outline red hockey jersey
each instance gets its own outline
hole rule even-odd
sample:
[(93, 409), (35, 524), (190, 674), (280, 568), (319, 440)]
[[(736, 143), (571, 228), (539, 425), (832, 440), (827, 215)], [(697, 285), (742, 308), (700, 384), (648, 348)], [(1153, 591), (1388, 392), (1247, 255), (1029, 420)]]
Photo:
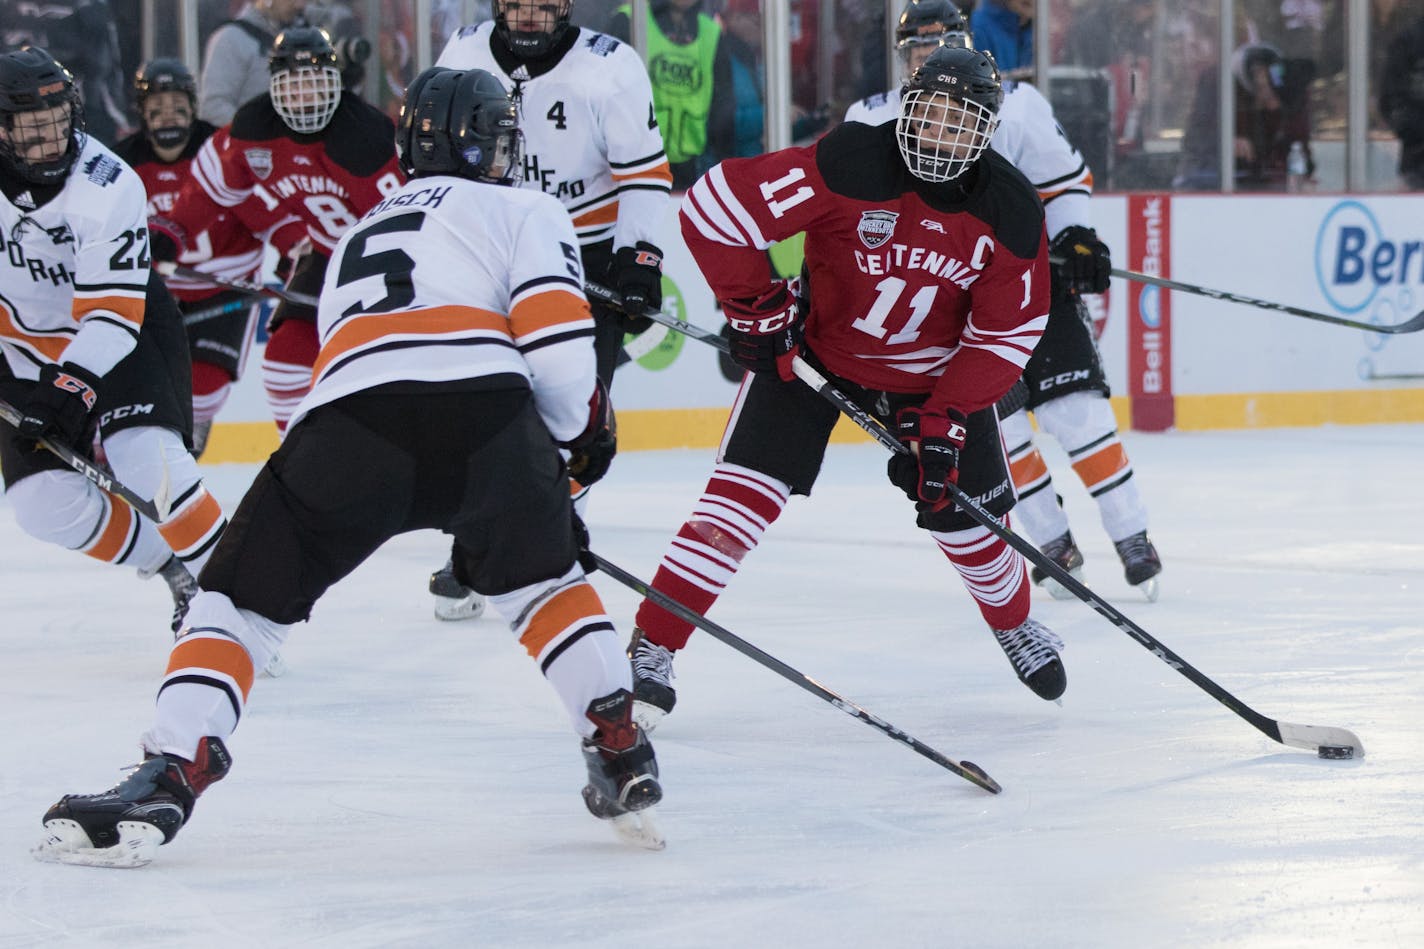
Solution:
[(967, 413), (993, 404), (1015, 383), (1047, 323), (1050, 284), (1043, 208), (1031, 184), (1005, 160), (990, 150), (966, 176), (965, 187), (927, 184), (909, 174), (898, 154), (893, 124), (873, 127), (850, 123), (831, 132), (817, 144), (746, 159), (727, 160), (712, 169), (687, 192), (681, 211), (683, 236), (715, 294), (722, 300), (754, 297), (766, 291), (772, 278), (765, 248), (804, 230), (811, 299), (805, 325), (806, 345), (833, 374), (875, 390), (932, 394), (926, 404), (932, 411), (952, 407)]
[[(232, 210), (215, 209), (214, 213), (201, 223), (201, 229), (187, 234), (186, 249), (177, 261), (181, 264), (226, 279), (253, 281), (262, 262), (263, 242)], [(196, 120), (187, 146), (174, 162), (165, 162), (159, 158), (141, 131), (119, 143), (115, 151), (139, 174), (148, 196), (148, 216), (170, 217), (184, 183), (191, 178), (190, 165), (201, 147), (217, 130), (203, 120)], [(223, 291), (220, 287), (181, 277), (167, 279), (168, 288), (180, 302), (193, 304)]]

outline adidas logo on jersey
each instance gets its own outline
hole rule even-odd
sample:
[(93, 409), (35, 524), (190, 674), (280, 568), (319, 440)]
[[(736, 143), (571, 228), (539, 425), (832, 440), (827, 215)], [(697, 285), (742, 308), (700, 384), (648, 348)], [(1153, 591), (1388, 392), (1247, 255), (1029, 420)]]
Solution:
[(36, 203), (32, 195), (29, 191), (25, 191), (16, 197), (14, 203), (20, 207), (32, 210), (36, 209)]

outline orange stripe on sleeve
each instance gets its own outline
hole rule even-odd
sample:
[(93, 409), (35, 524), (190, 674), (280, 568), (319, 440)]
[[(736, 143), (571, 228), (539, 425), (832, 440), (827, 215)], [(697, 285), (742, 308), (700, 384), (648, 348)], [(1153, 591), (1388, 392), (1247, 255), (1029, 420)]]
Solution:
[(510, 318), (510, 327), (516, 340), (551, 327), (591, 320), (592, 316), (588, 303), (582, 296), (565, 289), (555, 289), (541, 292), (522, 298), (513, 308)]
[(323, 345), (313, 368), (313, 379), (319, 378), (330, 364), (348, 352), (388, 336), (429, 335), (453, 334), (475, 330), (493, 330), (508, 335), (509, 328), (502, 314), (474, 307), (441, 306), (393, 313), (375, 314), (352, 317), (343, 322)]
[(180, 555), (199, 544), (224, 518), (220, 505), (206, 489), (200, 489), (191, 501), (158, 527), (160, 533), (171, 548)]
[(61, 362), (63, 355), (74, 335), (73, 331), (50, 334), (36, 334), (23, 329), (8, 306), (0, 299), (0, 335), (36, 352), (51, 362)]
[(133, 513), (127, 504), (117, 503), (106, 492), (104, 502), (108, 512), (108, 521), (98, 539), (90, 548), (84, 551), (87, 556), (105, 562), (113, 562), (122, 552), (128, 540), (133, 524)]
[(1073, 467), (1085, 485), (1090, 487), (1100, 483), (1128, 467), (1129, 463), (1125, 451), (1120, 442), (1106, 446), (1092, 454), (1073, 463)]
[(648, 179), (654, 179), (664, 181), (671, 185), (672, 177), (670, 166), (666, 161), (659, 165), (641, 171), (622, 173), (612, 173), (612, 179), (616, 182), (623, 182), (631, 180)]
[(553, 639), (582, 620), (604, 615), (605, 609), (593, 587), (585, 581), (558, 592), (534, 613), (520, 637), (520, 641), (532, 658), (537, 659)]
[(1040, 451), (1034, 449), (1026, 455), (1011, 463), (1011, 469), (1012, 479), (1016, 487), (1023, 487), (1040, 479), (1048, 474), (1048, 469), (1045, 461)]
[(220, 637), (188, 636), (178, 641), (171, 650), (166, 676), (185, 669), (205, 669), (231, 679), (240, 687), (245, 702), (250, 692), (254, 676), (252, 662), (245, 648), (235, 641)]
[(72, 313), (76, 320), (80, 320), (86, 314), (95, 310), (111, 311), (125, 321), (138, 326), (142, 324), (145, 311), (145, 301), (143, 297), (109, 296), (88, 297), (76, 295), (73, 300)]
[(618, 215), (618, 202), (589, 211), (573, 218), (573, 223), (576, 228), (616, 223)]

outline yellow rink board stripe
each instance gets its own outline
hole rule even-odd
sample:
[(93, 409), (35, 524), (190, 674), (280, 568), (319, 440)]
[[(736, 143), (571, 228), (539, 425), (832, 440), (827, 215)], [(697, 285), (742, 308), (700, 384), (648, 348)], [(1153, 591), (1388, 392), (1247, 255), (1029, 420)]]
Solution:
[[(1176, 429), (1184, 431), (1263, 428), (1424, 422), (1424, 388), (1392, 388), (1371, 390), (1203, 395), (1176, 396)], [(620, 450), (633, 451), (672, 448), (712, 448), (719, 443), (729, 414), (726, 408), (623, 410), (618, 413)], [(204, 463), (260, 462), (279, 445), (274, 425), (264, 422), (219, 422), (213, 427)], [(834, 432), (833, 441), (843, 443), (868, 441), (868, 437), (845, 418)], [(1126, 398), (1113, 398), (1112, 403), (1121, 428), (1128, 429), (1128, 404)]]

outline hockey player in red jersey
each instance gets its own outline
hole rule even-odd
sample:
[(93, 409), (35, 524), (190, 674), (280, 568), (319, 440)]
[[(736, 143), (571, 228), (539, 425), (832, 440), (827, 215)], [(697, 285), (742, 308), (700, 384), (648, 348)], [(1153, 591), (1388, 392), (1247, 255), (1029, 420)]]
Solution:
[[(402, 179), (394, 154), (392, 122), (384, 114), (355, 95), (343, 93), (336, 55), (326, 34), (315, 27), (291, 27), (278, 36), (270, 55), (270, 93), (242, 105), (232, 121), (206, 142), (192, 161), (192, 178), (185, 184), (171, 213), (153, 223), (171, 241), (156, 240), (157, 255), (174, 258), (179, 247), (191, 250), (196, 236), (218, 212), (233, 209), (255, 233), (271, 233), (271, 243), (283, 258), (288, 290), (313, 296), (319, 293), (331, 253), (340, 237), (373, 205), (399, 188)], [(273, 314), (262, 368), (269, 404), (280, 432), (310, 386), (311, 368), (317, 352), (314, 308), (283, 302)]]
[(184, 634), (173, 648), (151, 729), (142, 736), (147, 760), (110, 793), (65, 796), (43, 817), (48, 836), (35, 852), (42, 859), (105, 866), (140, 866), (188, 820), (197, 797), (230, 769), (226, 742), (244, 710), (254, 673), (322, 594), (395, 534), (418, 529), (447, 529), (460, 540), (459, 575), (484, 589), (561, 699), (582, 747), (589, 780), (582, 794), (589, 811), (648, 848), (662, 846), (649, 810), (662, 796), (652, 745), (632, 719), (631, 671), (612, 624), (577, 560), (580, 547), (560, 445), (590, 481), (605, 472), (615, 449), (606, 391), (595, 375), (592, 318), (583, 291), (573, 228), (558, 201), (535, 190), (510, 188), (520, 159), (515, 108), (493, 75), (436, 68), (421, 74), (409, 87), (400, 125), (401, 161), (413, 180), (349, 231), (335, 250), (319, 307), (321, 346), (312, 389), (283, 444), (255, 479), (202, 578)]
[[(144, 188), (136, 173), (97, 140), (87, 137), (73, 77), (43, 49), (29, 48), (0, 56), (0, 330), (0, 397), (19, 414), (18, 427), (0, 426), (0, 464), (10, 505), (25, 532), (101, 561), (136, 567), (142, 576), (163, 575), (174, 596), (174, 629), (195, 589), (192, 577), (206, 562), (227, 521), (218, 503), (206, 490), (185, 441), (191, 425), (189, 366), (181, 319), (168, 292), (150, 267)], [(152, 523), (36, 445), (40, 438), (61, 442), (86, 455), (96, 436), (117, 479), (142, 497), (155, 498), (167, 484), (168, 513), (161, 523)]]
[[(170, 215), (183, 184), (190, 177), (190, 164), (204, 142), (218, 130), (196, 116), (197, 83), (191, 72), (179, 59), (159, 58), (142, 65), (135, 75), (134, 86), (141, 130), (120, 142), (114, 151), (138, 173), (147, 191), (149, 216)], [(214, 420), (243, 369), (253, 337), (258, 310), (246, 294), (194, 280), (174, 276), (167, 285), (185, 316), (202, 314), (201, 321), (186, 326), (193, 367), (193, 452), (201, 457)], [(228, 280), (254, 281), (262, 261), (263, 243), (232, 210), (220, 209), (205, 219), (203, 229), (189, 237), (192, 248), (178, 259), (184, 265)]]
[[(611, 391), (626, 332), (646, 330), (645, 310), (660, 310), (662, 252), (658, 245), (667, 213), (672, 177), (654, 112), (651, 85), (645, 68), (633, 48), (610, 36), (569, 23), (573, 0), (494, 0), (493, 20), (454, 31), (436, 65), (460, 69), (481, 68), (497, 77), (518, 103), (525, 140), (524, 185), (558, 197), (573, 218), (584, 269), (591, 279), (614, 287), (625, 301), (624, 312), (594, 304), (599, 377)], [(477, 617), (483, 608), (484, 597), (454, 580), (450, 562), (429, 580), (437, 618), (451, 620)]]
[[(732, 355), (752, 372), (742, 383), (710, 482), (665, 555), (652, 586), (702, 614), (710, 607), (793, 494), (810, 494), (839, 412), (791, 374), (790, 361), (799, 353), (823, 369), (835, 384), (888, 426), (911, 450), (890, 460), (889, 478), (917, 503), (918, 520), (959, 574), (1020, 679), (1040, 697), (1056, 700), (1067, 686), (1056, 635), (1030, 617), (1030, 592), (1023, 557), (946, 500), (945, 481), (953, 481), (992, 514), (1005, 519), (1015, 499), (993, 406), (1018, 379), (1047, 322), (1049, 279), (1043, 209), (1031, 185), (1002, 157), (987, 149), (1002, 96), (1000, 77), (989, 55), (971, 50), (939, 48), (908, 82), (898, 122), (874, 127), (848, 122), (812, 146), (722, 162), (688, 191), (682, 207), (683, 235), (729, 318)], [(644, 599), (630, 647), (640, 719), (648, 728), (673, 707), (672, 656), (690, 636), (691, 625)], [(769, 244), (805, 231), (806, 297), (772, 277), (764, 252)]]

